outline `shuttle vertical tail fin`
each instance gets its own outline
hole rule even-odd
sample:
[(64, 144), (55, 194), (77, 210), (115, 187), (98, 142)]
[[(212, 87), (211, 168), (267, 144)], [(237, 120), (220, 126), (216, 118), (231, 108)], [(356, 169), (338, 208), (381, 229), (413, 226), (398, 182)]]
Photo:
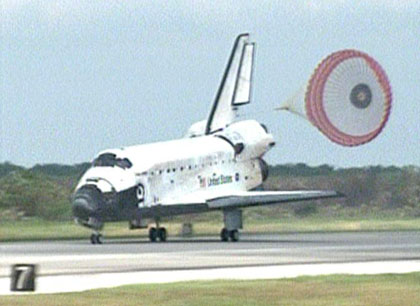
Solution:
[(234, 121), (237, 106), (249, 103), (251, 95), (253, 63), (255, 44), (249, 42), (249, 34), (242, 34), (237, 37), (219, 88), (206, 123), (205, 135), (221, 129)]
[(241, 105), (249, 103), (251, 96), (253, 64), (254, 51), (255, 47), (255, 43), (246, 43), (242, 53), (241, 64), (236, 83), (233, 102), (232, 100), (232, 105)]

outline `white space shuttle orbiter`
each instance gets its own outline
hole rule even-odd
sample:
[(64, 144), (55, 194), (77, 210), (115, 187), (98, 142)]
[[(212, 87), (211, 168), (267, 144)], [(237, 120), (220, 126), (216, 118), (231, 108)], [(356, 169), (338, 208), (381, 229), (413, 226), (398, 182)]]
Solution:
[[(249, 34), (242, 34), (237, 37), (219, 88), (207, 119), (192, 125), (184, 138), (175, 140), (102, 151), (94, 159), (91, 167), (80, 180), (74, 193), (72, 207), (75, 219), (79, 224), (94, 229), (91, 239), (91, 243), (101, 243), (100, 231), (105, 222), (127, 220), (131, 228), (146, 228), (151, 224), (157, 224), (148, 228), (150, 241), (166, 241), (166, 229), (158, 225), (165, 217), (222, 210), (224, 214), (224, 226), (220, 233), (221, 241), (237, 241), (242, 224), (242, 209), (247, 207), (326, 198), (339, 197), (339, 192), (316, 190), (288, 191), (255, 191), (268, 176), (268, 168), (263, 159), (264, 154), (275, 145), (273, 137), (262, 124), (254, 120), (235, 121), (236, 111), (242, 105), (250, 102), (255, 44), (249, 41)], [(350, 91), (341, 94), (349, 105), (343, 115), (356, 117), (359, 125), (354, 136), (348, 122), (334, 127), (334, 121), (340, 120), (334, 117), (333, 123), (323, 118), (340, 111), (330, 93), (327, 115), (318, 96), (312, 99), (310, 90), (319, 90), (321, 95), (329, 93), (318, 87), (329, 80), (331, 74), (336, 77), (335, 68), (345, 63), (348, 58), (334, 63), (336, 67), (322, 66), (320, 75), (313, 75), (310, 84), (311, 88), (300, 108), (310, 110), (309, 120), (331, 139), (337, 142), (345, 138), (352, 145), (359, 144), (355, 141), (361, 137), (364, 143), (369, 141), (382, 130), (390, 109), (390, 94), (385, 87), (386, 76), (380, 81), (375, 80), (375, 67), (373, 73), (359, 82), (355, 76), (346, 81), (346, 73), (338, 79), (345, 83), (339, 90)], [(297, 101), (289, 101), (280, 108), (298, 112)], [(353, 68), (358, 59), (359, 53), (350, 58)], [(368, 111), (370, 116), (366, 123), (363, 118), (363, 111)], [(379, 121), (376, 117), (385, 118)], [(334, 79), (334, 84), (340, 83)]]

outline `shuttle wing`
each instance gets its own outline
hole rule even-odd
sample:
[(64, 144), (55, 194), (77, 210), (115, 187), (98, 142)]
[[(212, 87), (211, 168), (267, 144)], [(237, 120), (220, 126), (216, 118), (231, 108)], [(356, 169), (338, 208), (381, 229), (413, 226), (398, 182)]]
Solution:
[(217, 94), (206, 123), (205, 135), (221, 129), (232, 123), (235, 117), (237, 106), (250, 103), (252, 81), (253, 63), (255, 44), (249, 42), (249, 34), (242, 34), (237, 37)]
[(229, 193), (223, 193), (211, 198), (200, 195), (191, 194), (185, 197), (176, 199), (162, 203), (161, 209), (172, 208), (179, 207), (182, 211), (184, 206), (201, 206), (202, 209), (204, 205), (209, 209), (244, 208), (254, 206), (270, 205), (309, 200), (313, 200), (344, 197), (344, 195), (336, 191), (322, 190), (300, 190), (298, 191), (241, 191)]
[(239, 208), (264, 205), (277, 204), (288, 202), (323, 199), (330, 198), (343, 197), (344, 195), (335, 191), (319, 190), (307, 190), (303, 191), (262, 191), (240, 192), (210, 199), (206, 201), (210, 209)]

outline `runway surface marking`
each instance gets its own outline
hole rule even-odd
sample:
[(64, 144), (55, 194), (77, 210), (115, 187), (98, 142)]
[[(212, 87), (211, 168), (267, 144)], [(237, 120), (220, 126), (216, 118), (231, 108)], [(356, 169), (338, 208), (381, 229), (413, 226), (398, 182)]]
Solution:
[[(105, 260), (110, 259), (114, 260), (133, 259), (142, 259), (159, 257), (162, 253), (157, 254), (153, 253), (133, 254), (115, 253), (117, 254), (96, 254), (52, 255), (54, 254), (37, 255), (23, 254), (10, 256), (4, 255), (1, 256), (2, 263), (5, 264), (13, 263), (19, 261), (25, 261), (30, 260), (38, 262), (72, 261), (89, 261), (93, 259), (98, 260)], [(198, 255), (209, 256), (218, 255), (225, 256), (227, 252), (228, 252), (234, 255), (240, 255), (242, 254), (249, 255), (250, 251), (249, 249), (234, 249), (230, 250), (192, 250), (180, 252), (170, 252), (170, 256), (179, 256)], [(357, 246), (357, 251), (361, 252), (376, 251), (395, 250), (396, 246), (384, 245), (376, 245), (372, 246)], [(264, 248), (262, 249), (252, 249), (252, 254), (256, 255), (265, 254), (263, 255), (277, 254), (283, 249), (279, 248)], [(347, 246), (340, 247), (338, 246), (327, 247), (309, 247), (312, 252), (320, 250), (324, 251), (344, 251), (351, 250), (351, 247)], [(420, 244), (413, 243), (409, 247), (420, 249)], [(293, 251), (289, 249), (286, 251)]]
[(329, 275), (334, 274), (351, 274), (355, 275), (368, 274), (395, 273), (407, 273), (420, 271), (420, 260), (412, 261), (391, 261), (350, 263), (316, 264), (285, 265), (279, 266), (245, 267), (185, 270), (161, 271), (151, 271), (116, 273), (105, 273), (81, 275), (72, 275), (42, 276), (37, 278), (36, 285), (36, 291), (33, 293), (22, 293), (10, 292), (9, 288), (10, 284), (10, 280), (6, 278), (0, 278), (0, 295), (21, 294), (31, 294), (69, 292), (77, 292), (94, 289), (115, 287), (124, 285), (135, 284), (153, 284), (177, 282), (184, 281), (215, 280), (249, 280), (291, 278), (302, 276)]
[(220, 242), (217, 237), (202, 237), (187, 239), (172, 237), (165, 243), (151, 243), (144, 239), (107, 239), (103, 245), (90, 245), (88, 240), (64, 241), (21, 242), (0, 243), (0, 294), (9, 294), (11, 266), (15, 264), (27, 263), (37, 265), (37, 293), (80, 291), (97, 288), (104, 288), (137, 283), (157, 283), (196, 280), (231, 279), (264, 279), (341, 273), (352, 274), (405, 273), (420, 271), (420, 231), (404, 231), (398, 232), (309, 233), (271, 234), (260, 235), (244, 234), (239, 242), (233, 243)]

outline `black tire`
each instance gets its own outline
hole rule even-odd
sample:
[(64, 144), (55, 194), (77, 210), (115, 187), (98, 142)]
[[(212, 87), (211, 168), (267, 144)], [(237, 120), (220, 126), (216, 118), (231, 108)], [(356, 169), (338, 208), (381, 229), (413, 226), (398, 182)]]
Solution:
[(149, 229), (149, 238), (151, 242), (155, 242), (157, 238), (158, 234), (156, 228), (153, 227)]
[(232, 242), (237, 242), (239, 239), (239, 231), (237, 230), (234, 230), (230, 231), (229, 235)]
[(91, 244), (96, 244), (97, 243), (96, 234), (91, 234), (90, 239)]
[(161, 242), (165, 242), (167, 238), (167, 232), (165, 228), (163, 227), (158, 229), (158, 237)]
[(225, 242), (229, 240), (229, 231), (225, 228), (224, 227), (221, 231), (220, 235), (221, 241)]
[(91, 244), (102, 244), (102, 236), (101, 234), (97, 234), (93, 233), (94, 234), (91, 234), (90, 238)]
[(97, 234), (96, 237), (96, 243), (98, 244), (102, 244), (102, 235), (101, 234)]

